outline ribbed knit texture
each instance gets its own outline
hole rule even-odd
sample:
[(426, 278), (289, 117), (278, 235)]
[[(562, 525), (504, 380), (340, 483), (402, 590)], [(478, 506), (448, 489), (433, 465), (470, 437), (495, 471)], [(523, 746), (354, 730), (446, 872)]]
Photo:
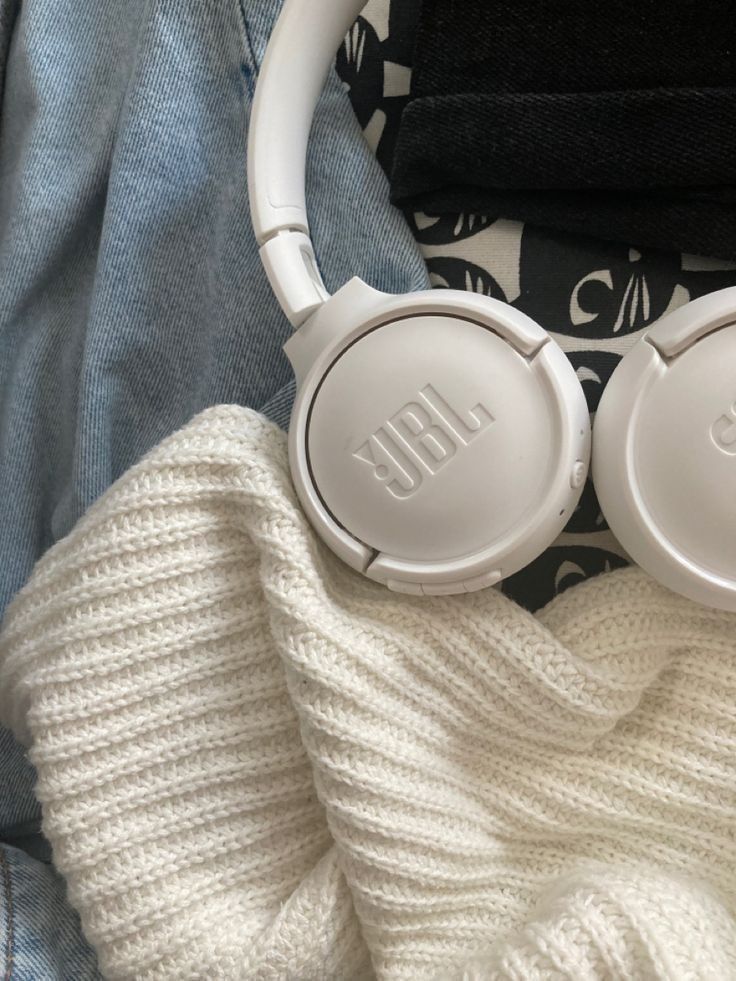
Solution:
[(316, 542), (292, 496), (284, 435), (254, 412), (223, 406), (208, 411), (161, 445), (117, 483), (43, 560), (10, 610), (0, 639), (0, 714), (31, 747), (47, 836), (105, 974), (110, 978), (355, 979), (374, 973), (381, 978), (736, 979), (736, 617), (698, 607), (669, 593), (635, 569), (606, 576), (569, 591), (534, 619), (495, 591), (430, 600), (397, 596), (351, 572)]

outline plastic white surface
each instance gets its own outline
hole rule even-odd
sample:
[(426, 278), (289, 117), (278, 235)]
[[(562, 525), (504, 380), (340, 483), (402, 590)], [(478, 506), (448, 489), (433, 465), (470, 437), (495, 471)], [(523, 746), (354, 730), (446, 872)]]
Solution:
[(355, 277), (346, 284), (294, 334), (288, 340), (284, 349), (293, 367), (299, 389), (309, 373), (318, 365), (325, 371), (341, 346), (349, 343), (367, 330), (398, 318), (420, 314), (439, 314), (475, 320), (490, 327), (526, 357), (531, 357), (549, 341), (549, 335), (532, 319), (509, 305), (480, 294), (446, 289), (421, 291), (403, 295), (392, 295), (379, 292)]
[[(691, 303), (657, 325), (656, 343), (659, 350), (680, 352), (670, 359), (663, 358), (648, 337), (638, 343), (620, 364), (605, 390), (596, 418), (594, 437), (594, 480), (601, 506), (614, 534), (636, 562), (669, 588), (704, 604), (736, 612), (736, 289)], [(725, 316), (724, 303), (733, 303), (730, 317)], [(712, 313), (710, 329), (703, 319)]]
[(328, 296), (320, 274), (309, 237), (305, 184), (307, 149), (314, 111), (339, 44), (362, 8), (364, 0), (286, 0), (271, 37), (259, 74), (249, 128), (248, 155), (248, 187), (252, 221), (265, 269), (277, 299), (292, 325), (299, 326)]
[[(524, 566), (548, 546), (566, 523), (580, 495), (589, 452), (588, 417), (582, 390), (567, 359), (539, 328), (517, 311), (484, 298), (475, 298), (476, 315), (456, 316), (447, 307), (462, 311), (468, 294), (417, 294), (415, 313), (404, 296), (391, 301), (374, 293), (372, 302), (383, 311), (383, 326), (357, 326), (338, 321), (333, 327), (334, 344), (305, 370), (291, 426), (291, 461), (297, 489), (310, 519), (321, 534), (352, 565), (396, 589), (418, 593), (460, 592), (486, 587)], [(329, 310), (339, 294), (315, 316), (324, 325), (318, 330), (310, 320), (304, 330), (328, 333)], [(497, 313), (516, 347), (490, 329)], [(366, 568), (365, 552), (348, 554), (349, 539), (369, 548), (372, 558)], [(422, 311), (435, 298), (445, 303), (444, 311)], [(525, 357), (517, 348), (529, 347), (533, 353)]]
[(733, 322), (736, 309), (736, 286), (702, 296), (682, 306), (655, 324), (647, 334), (647, 339), (664, 357), (671, 358), (681, 353), (696, 341), (720, 327)]
[(531, 365), (495, 334), (470, 322), (427, 316), (411, 318), (374, 330), (349, 349), (329, 371), (313, 403), (309, 427), (308, 448), (313, 478), (328, 509), (352, 534), (375, 550), (418, 561), (441, 561), (475, 552), (479, 546), (502, 540), (541, 505), (555, 465), (552, 454), (557, 447), (556, 416), (547, 388)]
[(260, 250), (260, 256), (276, 298), (292, 325), (298, 328), (329, 296), (319, 273), (310, 238), (302, 232), (282, 231), (264, 243)]
[(305, 169), (308, 138), (316, 105), (339, 45), (364, 5), (364, 0), (285, 0), (260, 69), (250, 122), (248, 156), (248, 183), (253, 225), (260, 246), (280, 229), (299, 230), (308, 234), (305, 195)]

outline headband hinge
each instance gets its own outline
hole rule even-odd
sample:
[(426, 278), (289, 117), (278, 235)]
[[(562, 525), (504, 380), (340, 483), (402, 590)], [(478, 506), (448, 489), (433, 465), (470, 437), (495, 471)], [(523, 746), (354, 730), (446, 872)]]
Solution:
[(293, 326), (298, 327), (329, 298), (319, 270), (311, 241), (304, 232), (292, 229), (281, 229), (261, 246), (260, 255), (270, 283), (278, 301)]

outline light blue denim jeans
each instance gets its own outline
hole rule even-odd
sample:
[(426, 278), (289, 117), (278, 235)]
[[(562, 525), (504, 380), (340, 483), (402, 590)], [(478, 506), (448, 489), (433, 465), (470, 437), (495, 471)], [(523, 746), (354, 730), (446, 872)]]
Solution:
[(58, 978), (67, 981), (89, 981), (100, 977), (94, 953), (82, 938), (78, 914), (66, 903), (64, 882), (50, 864), (35, 860), (23, 851), (0, 844), (0, 977), (9, 981), (45, 981)]
[[(259, 64), (280, 3), (271, 0), (0, 0), (0, 556), (0, 615), (44, 551), (69, 531), (86, 508), (146, 451), (209, 404), (234, 402), (259, 408), (286, 427), (293, 393), (290, 370), (281, 348), (291, 329), (276, 304), (260, 265), (250, 223), (245, 172), (247, 123)], [(325, 282), (335, 289), (355, 273), (380, 289), (396, 293), (428, 286), (425, 266), (402, 216), (389, 206), (385, 178), (363, 138), (343, 87), (333, 73), (318, 111), (311, 140), (308, 192), (312, 230)], [(39, 811), (33, 796), (33, 771), (7, 733), (0, 734), (0, 841), (28, 842), (38, 827)], [(69, 932), (49, 930), (14, 903), (14, 945), (31, 945), (49, 966), (74, 962), (40, 950), (45, 944), (68, 943)], [(83, 973), (23, 974), (20, 960), (4, 975), (1, 960), (9, 929), (0, 922), (0, 977), (85, 977)], [(23, 876), (41, 876), (43, 870), (20, 863), (14, 874), (23, 895)], [(38, 904), (61, 904), (59, 891), (38, 889)]]

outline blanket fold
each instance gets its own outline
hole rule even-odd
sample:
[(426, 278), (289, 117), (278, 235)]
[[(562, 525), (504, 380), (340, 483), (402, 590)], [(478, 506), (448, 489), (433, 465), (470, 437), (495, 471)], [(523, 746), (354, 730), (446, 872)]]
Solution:
[(736, 617), (693, 605), (658, 586), (637, 569), (607, 575), (570, 590), (533, 618), (496, 591), (430, 600), (396, 596), (347, 569), (316, 541), (295, 501), (289, 478), (285, 435), (255, 411), (219, 406), (204, 413), (133, 467), (38, 564), (32, 579), (11, 606), (0, 635), (0, 716), (31, 748), (47, 835), (107, 978), (358, 979), (611, 977), (736, 978), (736, 664)]

